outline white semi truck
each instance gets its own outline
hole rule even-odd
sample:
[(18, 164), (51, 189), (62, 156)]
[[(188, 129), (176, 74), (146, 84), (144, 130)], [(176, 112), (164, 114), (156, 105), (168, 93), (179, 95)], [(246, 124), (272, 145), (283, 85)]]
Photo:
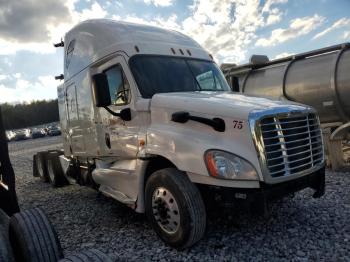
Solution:
[(237, 200), (265, 208), (270, 199), (281, 197), (308, 187), (315, 189), (314, 198), (324, 195), (325, 176), (323, 146), (317, 113), (312, 107), (290, 102), (281, 102), (233, 93), (211, 55), (192, 39), (178, 32), (149, 26), (100, 19), (86, 21), (76, 26), (65, 35), (65, 40), (56, 46), (64, 46), (64, 78), (64, 83), (58, 87), (58, 95), (60, 118), (64, 148), (64, 154), (43, 152), (35, 156), (36, 169), (44, 179), (58, 185), (63, 183), (63, 176), (74, 177), (81, 185), (90, 185), (105, 194), (133, 208), (136, 212), (145, 213), (155, 231), (165, 243), (179, 249), (189, 247), (203, 237), (206, 226), (206, 199), (215, 194), (222, 195), (221, 201)]

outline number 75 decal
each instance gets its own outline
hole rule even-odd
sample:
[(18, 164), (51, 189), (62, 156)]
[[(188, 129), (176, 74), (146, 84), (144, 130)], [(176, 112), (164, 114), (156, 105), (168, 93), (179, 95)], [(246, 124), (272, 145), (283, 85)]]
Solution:
[(243, 127), (243, 121), (234, 120), (233, 123), (233, 128), (238, 129), (242, 129)]

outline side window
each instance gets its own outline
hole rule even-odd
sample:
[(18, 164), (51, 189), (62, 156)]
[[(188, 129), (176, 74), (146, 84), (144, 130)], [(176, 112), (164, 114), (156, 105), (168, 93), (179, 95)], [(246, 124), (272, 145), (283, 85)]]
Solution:
[(203, 73), (197, 76), (196, 75), (197, 80), (200, 85), (201, 88), (206, 90), (210, 90), (215, 88), (215, 83), (212, 71), (208, 71), (208, 72)]
[(74, 85), (72, 85), (68, 87), (67, 88), (66, 94), (67, 110), (69, 121), (74, 121), (79, 120), (78, 110), (77, 105), (77, 101), (76, 86)]
[(75, 40), (73, 39), (69, 44), (66, 50), (66, 58), (65, 63), (66, 69), (68, 68), (71, 61), (71, 57), (72, 58), (75, 45)]
[(208, 71), (206, 72), (196, 76), (196, 78), (202, 90), (223, 90), (223, 88), (220, 82), (220, 81), (214, 73), (213, 71)]
[(130, 103), (131, 95), (130, 86), (120, 65), (118, 65), (106, 70), (104, 73), (106, 74), (108, 82), (111, 99), (113, 105), (125, 105), (129, 103)]

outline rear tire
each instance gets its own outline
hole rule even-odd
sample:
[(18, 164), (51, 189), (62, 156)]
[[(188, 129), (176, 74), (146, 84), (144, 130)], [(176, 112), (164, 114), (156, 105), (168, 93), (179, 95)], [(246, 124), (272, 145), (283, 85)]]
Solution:
[(160, 238), (168, 245), (178, 249), (183, 249), (191, 246), (201, 239), (205, 233), (206, 223), (206, 213), (204, 204), (198, 188), (192, 183), (184, 173), (174, 168), (168, 168), (159, 170), (152, 174), (147, 181), (145, 193), (145, 198), (146, 214), (153, 228)]
[(38, 172), (37, 158), (37, 154), (34, 154), (33, 157), (33, 176), (36, 177), (40, 177), (39, 170)]
[(62, 153), (58, 151), (50, 151), (52, 152), (48, 152), (47, 158), (47, 162), (48, 178), (50, 183), (55, 187), (61, 187), (69, 184), (69, 183), (65, 176), (60, 162), (59, 157)]
[[(47, 162), (47, 156), (48, 152), (44, 151), (43, 152), (39, 152), (37, 153), (35, 158), (33, 158), (33, 160), (35, 159), (36, 161), (35, 167), (37, 172), (37, 176), (41, 178), (42, 181), (46, 183), (50, 182), (49, 179), (48, 175)], [(33, 167), (33, 172), (34, 170), (34, 165)], [(35, 177), (35, 174), (34, 175)]]
[(111, 258), (110, 258), (105, 254), (98, 250), (94, 249), (89, 249), (91, 250), (86, 250), (79, 253), (74, 254), (67, 257), (59, 261), (60, 262), (112, 262)]
[(28, 210), (15, 214), (10, 218), (9, 235), (10, 240), (16, 260), (16, 261), (31, 262), (55, 262), (64, 257), (56, 232), (47, 217), (40, 208), (34, 208), (36, 209)]

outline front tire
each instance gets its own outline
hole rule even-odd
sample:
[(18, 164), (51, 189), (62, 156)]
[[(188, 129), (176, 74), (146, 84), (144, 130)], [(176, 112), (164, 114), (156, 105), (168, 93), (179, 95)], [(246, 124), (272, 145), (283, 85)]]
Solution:
[(145, 195), (146, 214), (153, 228), (159, 237), (168, 245), (178, 249), (183, 249), (191, 246), (201, 239), (205, 233), (206, 223), (206, 216), (205, 207), (202, 198), (198, 189), (188, 178), (184, 173), (174, 168), (168, 168), (159, 170), (152, 174), (147, 181)]
[(112, 262), (112, 259), (110, 258), (105, 254), (98, 250), (94, 249), (89, 249), (91, 250), (87, 250), (77, 253), (73, 254), (59, 261), (60, 262)]
[(23, 211), (12, 216), (10, 220), (9, 231), (9, 237), (16, 261), (31, 262), (55, 262), (62, 258), (63, 258), (63, 252), (55, 230), (46, 216), (41, 209), (35, 207), (35, 209)]

